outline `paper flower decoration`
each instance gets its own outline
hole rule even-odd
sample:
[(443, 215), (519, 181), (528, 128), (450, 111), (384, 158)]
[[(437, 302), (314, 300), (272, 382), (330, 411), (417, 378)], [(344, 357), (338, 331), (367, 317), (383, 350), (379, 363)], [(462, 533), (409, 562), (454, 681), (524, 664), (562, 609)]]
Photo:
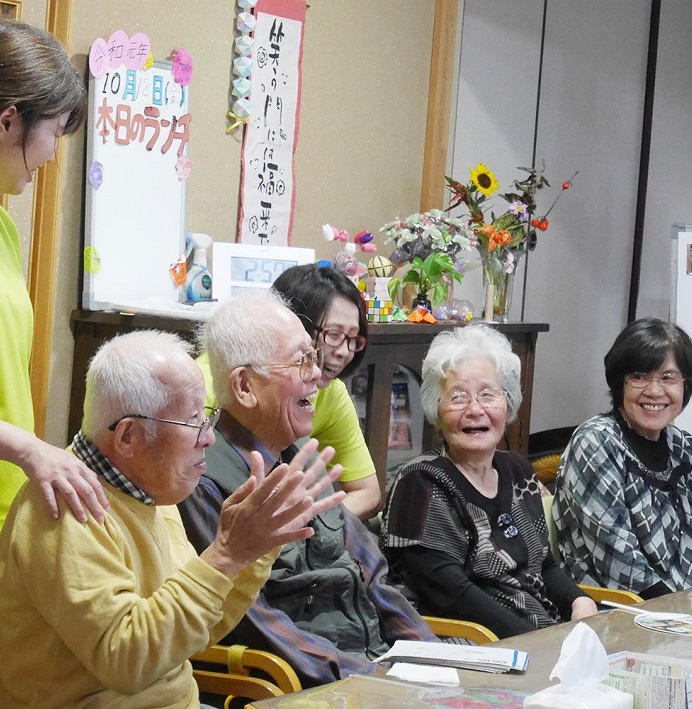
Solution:
[(84, 249), (83, 256), (83, 263), (85, 271), (95, 276), (100, 271), (101, 265), (101, 260), (95, 246), (89, 246)]
[(191, 159), (186, 156), (181, 156), (176, 162), (175, 167), (177, 175), (178, 180), (181, 181), (188, 179), (189, 175), (190, 175), (193, 162)]
[(192, 59), (188, 53), (182, 48), (180, 48), (175, 51), (173, 58), (173, 63), (172, 74), (175, 82), (183, 86), (189, 85), (193, 70), (193, 64)]
[[(377, 250), (377, 246), (371, 243), (373, 237), (370, 232), (363, 231), (356, 235), (353, 242), (349, 242), (350, 236), (348, 231), (335, 228), (328, 224), (322, 226), (323, 237), (327, 242), (335, 241), (339, 241), (343, 243), (343, 247), (335, 256), (333, 260), (334, 267), (339, 269), (352, 276), (357, 274), (359, 270), (359, 265), (355, 257), (356, 254), (359, 249), (364, 252), (373, 252)], [(365, 272), (364, 267), (361, 271)]]
[(103, 167), (101, 163), (95, 160), (88, 172), (88, 179), (94, 190), (97, 190), (101, 185), (103, 181)]

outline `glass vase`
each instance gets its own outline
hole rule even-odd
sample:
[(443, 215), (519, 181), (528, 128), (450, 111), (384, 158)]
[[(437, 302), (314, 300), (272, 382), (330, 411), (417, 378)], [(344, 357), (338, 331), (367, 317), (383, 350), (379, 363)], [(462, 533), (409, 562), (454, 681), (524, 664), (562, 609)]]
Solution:
[(488, 286), (493, 285), (492, 318), (495, 322), (508, 323), (511, 308), (515, 276), (521, 255), (520, 253), (514, 253), (512, 267), (507, 269), (505, 260), (501, 259), (494, 252), (489, 252), (481, 257), (483, 272), (483, 281), (486, 298), (486, 306), (488, 306)]

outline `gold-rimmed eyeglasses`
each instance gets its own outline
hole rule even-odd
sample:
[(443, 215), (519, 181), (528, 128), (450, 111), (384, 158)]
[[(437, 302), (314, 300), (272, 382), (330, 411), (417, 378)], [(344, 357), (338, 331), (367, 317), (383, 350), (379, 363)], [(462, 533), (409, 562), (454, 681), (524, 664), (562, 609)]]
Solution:
[(129, 418), (148, 420), (184, 426), (198, 429), (197, 440), (198, 445), (209, 430), (214, 428), (218, 422), (221, 412), (221, 408), (204, 407), (205, 413), (209, 412), (201, 423), (196, 423), (179, 421), (155, 417), (139, 414), (128, 414), (121, 417), (108, 427), (108, 431), (114, 431), (120, 421)]
[(265, 369), (281, 368), (298, 367), (299, 374), (303, 382), (307, 382), (312, 378), (314, 365), (321, 369), (323, 363), (323, 353), (318, 347), (302, 354), (297, 361), (285, 363), (272, 363), (260, 365), (254, 365), (250, 364), (246, 365), (260, 372)]

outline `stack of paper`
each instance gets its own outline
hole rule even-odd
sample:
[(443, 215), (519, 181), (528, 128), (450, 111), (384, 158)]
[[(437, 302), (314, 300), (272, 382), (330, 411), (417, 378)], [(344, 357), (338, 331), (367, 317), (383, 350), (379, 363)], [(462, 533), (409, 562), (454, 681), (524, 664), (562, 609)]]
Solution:
[(490, 672), (503, 673), (514, 671), (525, 671), (528, 665), (529, 657), (528, 653), (510, 649), (470, 646), (464, 646), (441, 643), (399, 640), (395, 642), (390, 650), (374, 661), (405, 662), (419, 664), (428, 664)]

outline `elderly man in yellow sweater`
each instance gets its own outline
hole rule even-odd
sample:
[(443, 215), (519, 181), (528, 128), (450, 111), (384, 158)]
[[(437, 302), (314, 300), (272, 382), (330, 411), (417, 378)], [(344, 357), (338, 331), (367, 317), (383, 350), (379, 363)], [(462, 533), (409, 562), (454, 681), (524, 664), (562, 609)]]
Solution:
[(13, 504), (0, 537), (0, 706), (6, 709), (17, 706), (66, 707), (199, 707), (199, 700), (188, 657), (226, 635), (249, 608), (266, 579), (281, 545), (311, 537), (310, 518), (340, 502), (343, 492), (315, 501), (341, 471), (321, 474), (329, 455), (322, 455), (303, 473), (307, 457), (315, 451), (316, 444), (265, 480), (262, 455), (253, 452), (253, 477), (224, 503), (215, 541), (198, 557), (188, 542), (175, 505), (189, 495), (206, 468), (205, 449), (213, 443), (217, 411), (204, 415), (205, 382), (185, 343), (172, 334), (145, 331), (120, 336), (103, 345), (89, 366), (82, 429), (73, 440), (73, 452), (101, 477), (111, 508), (103, 525), (89, 519), (84, 525), (67, 513), (55, 521), (46, 516), (39, 486), (25, 484)]

